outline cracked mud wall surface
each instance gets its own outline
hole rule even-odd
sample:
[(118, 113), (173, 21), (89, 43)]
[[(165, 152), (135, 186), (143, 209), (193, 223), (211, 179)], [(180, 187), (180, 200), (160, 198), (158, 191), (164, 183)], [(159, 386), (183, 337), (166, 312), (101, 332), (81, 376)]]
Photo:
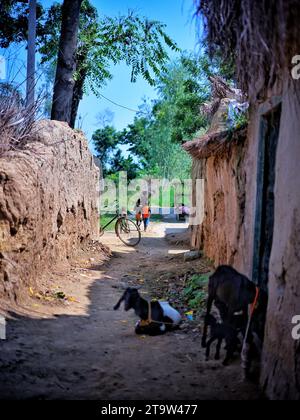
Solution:
[(58, 262), (70, 259), (81, 243), (88, 239), (97, 238), (99, 222), (98, 209), (99, 172), (88, 149), (87, 141), (82, 134), (71, 129), (64, 123), (43, 120), (39, 122), (31, 141), (23, 151), (14, 151), (0, 159), (0, 297), (15, 301), (21, 297), (25, 286), (34, 285), (41, 274)]
[(269, 275), (269, 299), (263, 355), (261, 383), (268, 397), (272, 399), (287, 399), (300, 400), (300, 340), (292, 339), (292, 319), (294, 315), (300, 315), (300, 192), (299, 173), (300, 151), (300, 92), (295, 93), (290, 87), (282, 97), (282, 111), (277, 153), (275, 191), (275, 223)]
[(227, 264), (236, 265), (240, 240), (241, 230), (244, 218), (246, 181), (245, 176), (245, 169), (243, 164), (246, 146), (243, 142), (242, 144), (232, 146), (226, 156), (212, 156), (205, 160), (193, 159), (193, 179), (204, 179), (204, 217), (202, 225), (192, 226), (192, 248), (203, 249), (205, 255), (213, 261), (216, 266), (220, 264)]
[[(296, 315), (300, 315), (300, 189), (299, 185), (300, 139), (300, 120), (299, 87), (297, 92), (290, 86), (280, 90), (282, 101), (282, 111), (276, 161), (274, 230), (272, 249), (269, 267), (268, 290), (269, 298), (261, 368), (261, 385), (268, 398), (300, 400), (300, 340), (292, 339), (292, 318)], [(221, 160), (211, 157), (205, 161), (194, 160), (193, 177), (204, 178), (206, 182), (205, 199), (205, 216), (202, 226), (193, 226), (192, 231), (192, 246), (204, 249), (204, 253), (214, 261), (215, 265), (229, 263), (252, 279), (252, 273), (254, 246), (254, 229), (256, 213), (257, 175), (257, 166), (260, 135), (260, 123), (265, 104), (270, 109), (270, 100), (252, 110), (242, 164), (237, 165), (238, 160), (233, 149), (231, 155)], [(269, 96), (277, 98), (279, 92), (274, 90)], [(235, 180), (234, 171), (241, 181)]]

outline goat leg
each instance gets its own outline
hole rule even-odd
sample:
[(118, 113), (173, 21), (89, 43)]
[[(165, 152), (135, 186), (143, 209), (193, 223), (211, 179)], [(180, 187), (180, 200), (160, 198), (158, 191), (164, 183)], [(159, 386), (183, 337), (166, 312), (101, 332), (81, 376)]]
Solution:
[(116, 310), (118, 310), (121, 304), (124, 299), (124, 293), (123, 295), (118, 302), (114, 307), (113, 309)]
[(210, 295), (208, 298), (207, 303), (207, 310), (205, 318), (203, 333), (202, 337), (202, 341), (201, 343), (203, 348), (207, 347), (206, 346), (206, 344), (208, 325), (208, 319), (207, 319), (209, 314), (210, 314), (214, 297)]
[(209, 339), (206, 346), (206, 361), (208, 361), (209, 360), (210, 350), (211, 345), (216, 339), (217, 338), (213, 337)]
[(201, 344), (204, 349), (207, 345), (206, 341), (207, 335), (207, 328), (208, 328), (206, 324), (204, 326), (203, 337), (202, 335), (202, 340)]
[(230, 360), (232, 360), (234, 355), (234, 351), (233, 353), (232, 349), (228, 349), (230, 350), (227, 350), (225, 359), (224, 360), (222, 364), (224, 365), (222, 366), (226, 366), (229, 365)]
[(218, 342), (216, 348), (215, 360), (219, 360), (220, 358), (220, 352), (222, 341), (222, 339), (218, 339)]
[(226, 356), (223, 362), (222, 361), (223, 366), (228, 366), (229, 365), (230, 357), (228, 354), (228, 351), (226, 355)]

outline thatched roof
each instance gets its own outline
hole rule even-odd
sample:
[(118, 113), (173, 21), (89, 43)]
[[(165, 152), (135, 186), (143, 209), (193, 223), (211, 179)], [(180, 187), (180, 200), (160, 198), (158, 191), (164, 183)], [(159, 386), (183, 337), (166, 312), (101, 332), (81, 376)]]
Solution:
[(259, 94), (262, 98), (268, 89), (273, 86), (276, 80), (280, 79), (283, 73), (290, 70), (292, 57), (300, 53), (300, 44), (299, 28), (300, 16), (300, 0), (228, 0), (224, 1), (212, 0), (195, 0), (196, 13), (203, 21), (204, 25), (199, 26), (205, 30), (205, 41), (211, 54), (219, 53), (227, 61), (236, 63), (238, 81), (242, 90), (249, 95), (254, 102)]
[(247, 136), (247, 127), (245, 126), (240, 128), (233, 131), (229, 130), (224, 131), (215, 133), (210, 133), (183, 144), (184, 150), (190, 154), (193, 158), (200, 159), (204, 159), (208, 158), (212, 156), (222, 156), (228, 154), (231, 148), (235, 144), (243, 144)]
[(239, 101), (244, 101), (245, 99), (240, 90), (230, 87), (220, 76), (214, 76), (209, 78), (212, 85), (212, 99), (201, 111), (206, 113), (211, 119), (210, 127), (206, 134), (186, 143), (182, 146), (184, 150), (197, 159), (204, 159), (214, 155), (222, 155), (228, 153), (232, 145), (237, 142), (241, 143), (245, 140), (247, 128), (246, 126), (236, 129), (228, 129), (228, 122), (226, 118), (230, 101), (232, 100)]
[(210, 102), (203, 104), (200, 109), (201, 113), (205, 115), (210, 120), (217, 111), (220, 106), (222, 99), (234, 99), (240, 102), (246, 101), (245, 97), (240, 90), (229, 86), (220, 76), (215, 75), (208, 78), (211, 84), (211, 98)]

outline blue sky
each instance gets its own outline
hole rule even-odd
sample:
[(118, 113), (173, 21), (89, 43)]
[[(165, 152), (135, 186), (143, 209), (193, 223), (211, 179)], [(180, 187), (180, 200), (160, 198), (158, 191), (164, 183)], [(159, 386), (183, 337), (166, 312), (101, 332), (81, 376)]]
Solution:
[[(132, 9), (144, 16), (161, 21), (167, 25), (166, 31), (177, 43), (181, 49), (193, 51), (197, 49), (195, 22), (193, 20), (193, 0), (91, 0), (92, 4), (98, 8), (99, 16), (103, 15), (114, 16), (127, 13), (128, 9)], [(151, 87), (140, 77), (136, 83), (130, 83), (130, 69), (124, 64), (111, 67), (113, 78), (101, 92), (105, 96), (117, 103), (136, 110), (141, 104), (144, 97), (154, 99), (156, 96), (155, 88)], [(97, 127), (97, 115), (107, 109), (113, 112), (114, 116), (112, 123), (117, 129), (121, 129), (125, 127), (134, 120), (135, 113), (125, 109), (115, 106), (102, 98), (98, 98), (91, 94), (83, 99), (80, 104), (79, 113), (82, 117), (82, 127), (89, 139)], [(26, 56), (24, 48), (17, 45), (16, 47), (19, 61), (24, 63), (20, 76), (24, 81), (25, 77), (25, 70)], [(42, 4), (46, 7), (50, 6), (54, 2), (51, 0), (41, 0)], [(175, 54), (170, 51), (171, 57)]]
[[(106, 15), (113, 16), (126, 13), (129, 9), (133, 9), (137, 11), (142, 15), (164, 22), (167, 26), (166, 32), (176, 41), (180, 48), (190, 50), (194, 50), (196, 45), (195, 34), (195, 25), (192, 19), (192, 0), (94, 0), (93, 3), (99, 10), (99, 15)], [(150, 86), (140, 77), (136, 83), (130, 83), (130, 70), (125, 64), (112, 67), (113, 80), (108, 83), (101, 93), (113, 101), (133, 109), (137, 109), (142, 102), (142, 97), (154, 98), (157, 96), (154, 88)], [(122, 129), (132, 122), (135, 114), (132, 112), (113, 105), (103, 99), (91, 95), (84, 98), (80, 106), (79, 112), (83, 118), (83, 128), (89, 137), (96, 127), (96, 114), (108, 108), (114, 113), (114, 118), (113, 123), (117, 129)]]

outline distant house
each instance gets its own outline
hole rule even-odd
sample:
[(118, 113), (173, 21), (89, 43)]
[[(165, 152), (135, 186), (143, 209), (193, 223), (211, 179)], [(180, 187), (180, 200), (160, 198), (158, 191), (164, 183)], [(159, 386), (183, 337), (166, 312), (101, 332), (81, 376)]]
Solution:
[(220, 4), (211, 0), (199, 1), (199, 11), (204, 17), (208, 43), (212, 53), (218, 51), (236, 57), (237, 72), (239, 85), (248, 96), (250, 103), (250, 116), (248, 127), (234, 132), (217, 132), (188, 143), (184, 147), (194, 158), (194, 177), (202, 176), (206, 179), (205, 196), (205, 217), (202, 226), (193, 227), (192, 240), (194, 246), (202, 248), (217, 264), (230, 263), (268, 291), (269, 297), (261, 370), (261, 385), (270, 399), (300, 399), (300, 342), (292, 338), (292, 320), (295, 315), (300, 315), (300, 185), (299, 181), (300, 159), (300, 80), (292, 79), (292, 58), (300, 52), (300, 38), (299, 34), (300, 0), (281, 0), (266, 2), (258, 0), (244, 0), (239, 10), (235, 9), (236, 2), (229, 0)]

